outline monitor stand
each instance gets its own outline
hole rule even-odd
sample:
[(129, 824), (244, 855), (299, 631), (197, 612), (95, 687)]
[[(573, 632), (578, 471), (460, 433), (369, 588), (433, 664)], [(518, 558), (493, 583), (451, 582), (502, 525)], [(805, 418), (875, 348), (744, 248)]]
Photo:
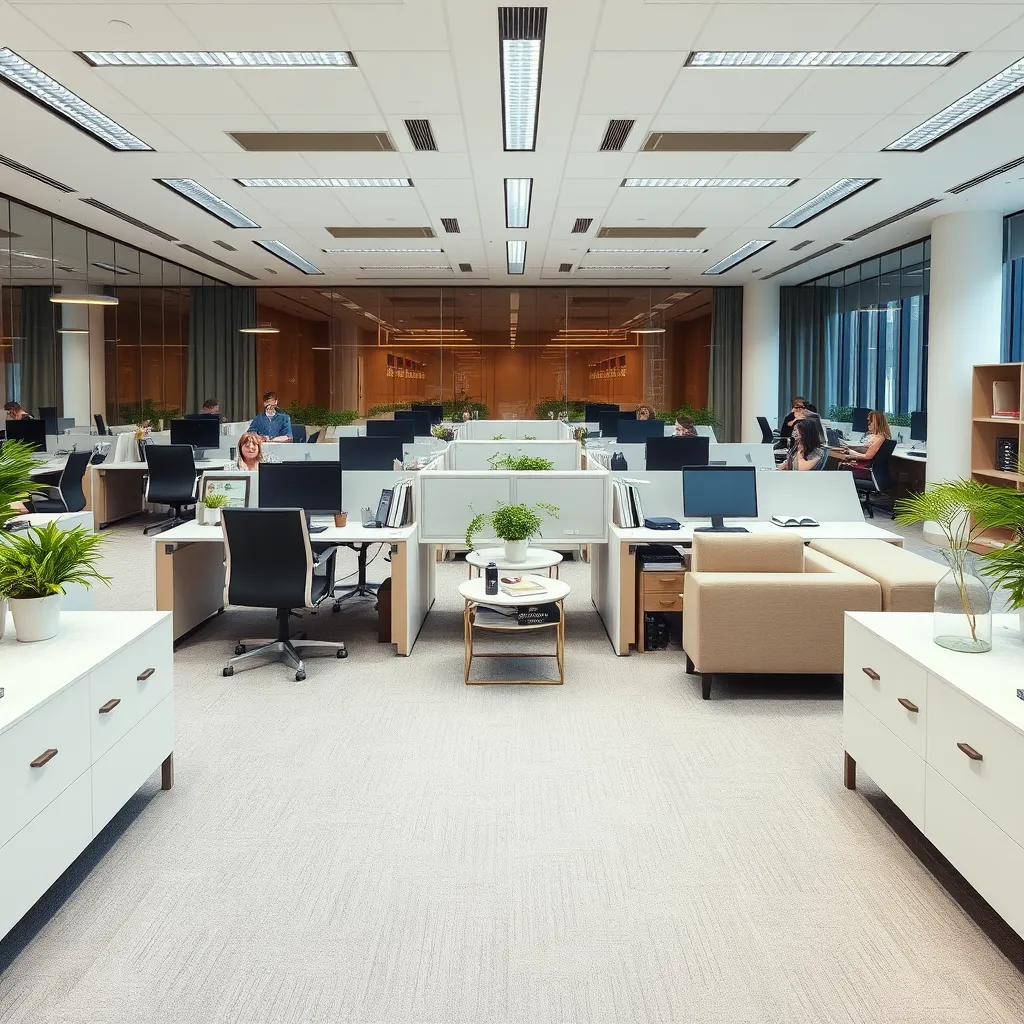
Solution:
[(743, 527), (726, 527), (724, 524), (724, 516), (711, 516), (711, 526), (695, 528), (694, 532), (737, 533), (749, 533), (749, 530)]

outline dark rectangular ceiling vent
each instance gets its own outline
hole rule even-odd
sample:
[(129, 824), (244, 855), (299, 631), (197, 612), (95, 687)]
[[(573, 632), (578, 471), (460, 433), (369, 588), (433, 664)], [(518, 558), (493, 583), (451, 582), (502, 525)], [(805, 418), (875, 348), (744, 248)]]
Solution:
[(941, 200), (932, 198), (865, 228), (846, 237), (844, 241), (854, 241), (889, 225), (923, 210), (940, 202)]
[(459, 266), (460, 271), (464, 273), (471, 273), (473, 269), (471, 263), (460, 263)]
[(229, 136), (243, 149), (250, 152), (365, 152), (396, 151), (393, 142), (388, 132), (228, 132)]
[(252, 281), (258, 280), (255, 276), (243, 271), (238, 268), (204, 252), (197, 248), (185, 243), (179, 243), (179, 247), (212, 263)]
[(593, 222), (593, 218), (577, 218), (572, 229), (572, 233), (586, 233), (590, 228)]
[(441, 222), (444, 229), (447, 233), (460, 233), (460, 226), (457, 218), (441, 218)]
[(415, 149), (419, 151), (437, 151), (438, 147), (429, 121), (425, 119), (406, 119), (404, 123)]
[(0, 163), (10, 169), (33, 178), (65, 193), (71, 193), (77, 190), (69, 186), (6, 156), (0, 155)]
[(110, 215), (163, 239), (167, 241), (178, 241), (175, 237), (140, 220), (92, 198), (80, 198), (80, 201)]
[(267, 267), (269, 268), (264, 268), (266, 272), (272, 275), (276, 276), (278, 273), (278, 271), (274, 269)]
[(959, 194), (982, 183), (1009, 171), (1024, 165), (1024, 156), (993, 169), (947, 190), (950, 194)]
[(432, 238), (436, 236), (430, 227), (399, 227), (394, 225), (382, 227), (327, 227), (326, 230), (335, 238), (343, 239), (360, 238), (380, 239), (399, 238)]
[(559, 266), (559, 273), (571, 273), (573, 268), (573, 263), (561, 263)]
[(645, 139), (640, 151), (679, 152), (790, 152), (812, 134), (799, 132), (650, 132)]
[(600, 238), (696, 238), (703, 232), (704, 227), (632, 227), (601, 227), (596, 236)]
[(813, 244), (813, 240), (809, 239), (801, 242), (791, 247), (791, 251), (798, 251), (803, 248), (811, 244)]
[(635, 123), (635, 120), (617, 119), (610, 119), (600, 146), (600, 151), (621, 151)]
[(230, 244), (222, 240), (214, 239), (214, 243), (226, 250), (231, 251), (237, 251), (237, 248)]
[(842, 247), (840, 243), (834, 243), (805, 257), (779, 269), (763, 277), (762, 280), (769, 280), (787, 272), (795, 268)]

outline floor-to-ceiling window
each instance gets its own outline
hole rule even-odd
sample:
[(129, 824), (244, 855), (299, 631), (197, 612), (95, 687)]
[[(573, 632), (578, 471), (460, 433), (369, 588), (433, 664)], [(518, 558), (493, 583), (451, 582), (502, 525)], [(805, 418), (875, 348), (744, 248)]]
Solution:
[(1002, 358), (1003, 362), (1018, 362), (1024, 360), (1024, 211), (1004, 218), (1003, 305)]

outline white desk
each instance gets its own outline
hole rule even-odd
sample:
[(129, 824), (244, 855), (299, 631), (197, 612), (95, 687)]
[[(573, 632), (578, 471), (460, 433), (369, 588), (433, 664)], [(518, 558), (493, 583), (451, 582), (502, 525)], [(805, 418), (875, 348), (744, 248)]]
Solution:
[[(221, 528), (188, 522), (154, 536), (156, 600), (156, 609), (173, 612), (173, 637), (176, 642), (214, 615), (224, 610), (224, 536)], [(417, 525), (394, 529), (376, 529), (350, 524), (340, 528), (331, 526), (325, 531), (311, 535), (312, 544), (353, 543), (361, 544), (386, 543), (391, 546), (391, 636), (398, 655), (409, 655), (435, 597), (436, 565), (432, 546), (419, 543)]]
[[(610, 525), (608, 545), (594, 545), (591, 549), (591, 575), (592, 601), (604, 624), (615, 653), (621, 656), (629, 655), (630, 644), (636, 643), (636, 547), (652, 544), (691, 545), (695, 528), (707, 523), (683, 523), (679, 531), (657, 531), (644, 528), (626, 529)], [(902, 546), (903, 537), (862, 521), (844, 522), (821, 522), (818, 527), (784, 528), (765, 522), (734, 520), (725, 525), (743, 525), (751, 534), (766, 535), (794, 534), (806, 542), (813, 540), (879, 540)]]

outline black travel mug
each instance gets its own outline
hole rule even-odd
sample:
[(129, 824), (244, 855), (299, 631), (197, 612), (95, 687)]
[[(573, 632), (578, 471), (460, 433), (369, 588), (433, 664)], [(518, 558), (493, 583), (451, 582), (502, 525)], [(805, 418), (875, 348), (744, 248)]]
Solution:
[(485, 594), (489, 596), (496, 596), (498, 593), (498, 571), (495, 563), (491, 562), (485, 567)]

